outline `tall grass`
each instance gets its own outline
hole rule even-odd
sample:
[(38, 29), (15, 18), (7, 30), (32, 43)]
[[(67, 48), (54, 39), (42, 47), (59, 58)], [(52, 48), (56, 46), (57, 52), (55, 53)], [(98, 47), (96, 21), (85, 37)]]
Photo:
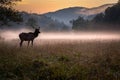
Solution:
[(47, 41), (41, 40), (40, 43), (35, 44), (35, 46), (33, 47), (27, 47), (24, 45), (26, 47), (19, 48), (18, 45), (16, 41), (13, 41), (14, 43), (0, 42), (0, 80), (120, 80), (120, 43), (119, 41), (115, 42), (114, 41), (108, 42), (93, 42), (67, 41), (68, 42), (61, 41), (57, 42), (56, 40), (54, 41)]

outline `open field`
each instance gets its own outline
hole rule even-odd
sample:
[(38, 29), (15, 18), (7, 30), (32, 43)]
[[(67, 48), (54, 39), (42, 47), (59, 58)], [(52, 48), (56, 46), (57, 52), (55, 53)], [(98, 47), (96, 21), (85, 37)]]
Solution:
[(9, 42), (1, 41), (0, 44), (0, 80), (120, 80), (120, 42), (119, 40), (113, 41), (115, 40), (107, 41), (89, 41), (69, 40), (46, 40), (42, 39), (38, 41), (35, 41), (35, 43), (34, 47), (29, 47), (25, 46), (28, 44), (24, 44), (24, 47), (20, 48), (18, 45), (19, 40), (14, 40)]

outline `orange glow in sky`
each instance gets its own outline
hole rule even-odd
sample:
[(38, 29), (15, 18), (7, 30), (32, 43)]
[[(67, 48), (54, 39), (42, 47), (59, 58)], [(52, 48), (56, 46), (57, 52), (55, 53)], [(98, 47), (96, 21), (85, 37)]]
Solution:
[(33, 13), (40, 13), (40, 14), (48, 12), (55, 11), (59, 9), (61, 9), (69, 7), (73, 7), (77, 6), (84, 7), (89, 7), (87, 8), (96, 7), (104, 4), (115, 3), (119, 0), (22, 0), (22, 2), (20, 2), (16, 5), (16, 9), (20, 10), (21, 11), (25, 11)]

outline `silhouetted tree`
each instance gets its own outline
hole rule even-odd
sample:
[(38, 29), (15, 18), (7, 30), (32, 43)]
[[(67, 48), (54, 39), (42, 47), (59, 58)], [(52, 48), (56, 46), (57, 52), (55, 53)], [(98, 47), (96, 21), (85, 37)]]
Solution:
[(20, 13), (16, 10), (11, 7), (15, 4), (16, 1), (22, 1), (20, 0), (0, 0), (0, 22), (3, 22), (1, 23), (6, 24), (10, 21), (11, 21), (17, 22), (22, 21), (22, 18)]
[(113, 6), (106, 9), (105, 12), (105, 17), (104, 17), (106, 22), (111, 23), (120, 23), (120, 3), (119, 2)]
[(20, 1), (22, 0), (0, 0), (0, 6), (10, 6), (14, 4), (16, 3), (14, 2)]
[(120, 0), (118, 0), (118, 3), (120, 3)]
[(101, 23), (114, 24), (120, 24), (120, 0), (119, 0), (117, 4), (116, 4), (111, 7), (109, 7), (106, 9), (104, 14), (102, 13), (101, 13), (97, 15), (96, 16), (93, 20), (95, 23)]

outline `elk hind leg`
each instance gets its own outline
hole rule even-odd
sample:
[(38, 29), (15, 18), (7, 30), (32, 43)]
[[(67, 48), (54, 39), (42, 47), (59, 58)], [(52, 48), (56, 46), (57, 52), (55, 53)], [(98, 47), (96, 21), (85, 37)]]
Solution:
[(33, 47), (33, 41), (32, 39), (31, 44)]

